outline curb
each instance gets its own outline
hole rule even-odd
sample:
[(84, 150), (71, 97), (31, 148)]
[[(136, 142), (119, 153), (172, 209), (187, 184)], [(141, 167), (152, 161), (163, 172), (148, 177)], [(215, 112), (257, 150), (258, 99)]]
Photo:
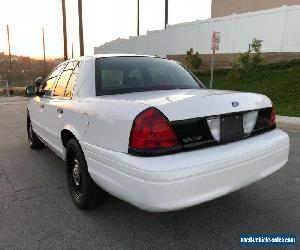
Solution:
[(4, 96), (0, 96), (0, 104), (5, 103), (11, 103), (23, 101), (27, 101), (31, 98), (20, 96), (12, 96), (8, 97)]
[(281, 116), (277, 116), (276, 119), (276, 123), (278, 128), (283, 129), (294, 131), (300, 132), (300, 118), (298, 117), (293, 117)]

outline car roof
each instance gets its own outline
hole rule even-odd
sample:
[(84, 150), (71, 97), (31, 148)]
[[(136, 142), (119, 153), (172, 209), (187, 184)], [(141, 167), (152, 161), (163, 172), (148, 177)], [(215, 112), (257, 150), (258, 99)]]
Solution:
[[(156, 55), (155, 56), (149, 55), (130, 54), (113, 53), (115, 54), (104, 54), (88, 55), (70, 59), (61, 63), (62, 64), (68, 62), (82, 60), (91, 60), (99, 58), (117, 57), (141, 57), (158, 58), (162, 58)], [(164, 59), (163, 57), (162, 59)]]
[(94, 57), (99, 58), (116, 57), (158, 57), (156, 56), (146, 55), (130, 54), (121, 54), (115, 53), (113, 54), (98, 54), (94, 55)]

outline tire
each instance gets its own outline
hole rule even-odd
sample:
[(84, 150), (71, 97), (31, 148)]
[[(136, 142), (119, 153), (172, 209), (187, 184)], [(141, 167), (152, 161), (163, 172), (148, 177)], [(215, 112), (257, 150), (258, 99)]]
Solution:
[(27, 136), (29, 145), (31, 148), (32, 149), (40, 149), (44, 148), (45, 145), (44, 144), (35, 133), (33, 130), (30, 118), (28, 115), (27, 122)]
[(94, 208), (100, 204), (104, 201), (106, 197), (106, 193), (98, 186), (95, 183), (90, 176), (88, 172), (87, 164), (85, 159), (84, 154), (79, 143), (76, 139), (73, 138), (68, 141), (66, 149), (67, 158), (66, 161), (66, 169), (67, 179), (69, 191), (71, 195), (73, 201), (78, 208), (84, 210)]

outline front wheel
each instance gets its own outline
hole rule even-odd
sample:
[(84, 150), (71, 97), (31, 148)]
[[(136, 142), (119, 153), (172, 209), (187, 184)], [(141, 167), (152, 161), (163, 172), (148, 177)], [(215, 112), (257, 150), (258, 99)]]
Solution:
[(29, 146), (33, 149), (40, 149), (44, 147), (44, 144), (35, 133), (33, 130), (31, 121), (29, 117), (27, 119), (27, 135)]
[(66, 166), (67, 178), (68, 186), (72, 199), (76, 206), (80, 209), (87, 209), (95, 207), (105, 200), (105, 192), (101, 188), (96, 185), (90, 176), (88, 172), (87, 164), (82, 150), (80, 145), (76, 139), (70, 139), (67, 145), (66, 151), (67, 155)]

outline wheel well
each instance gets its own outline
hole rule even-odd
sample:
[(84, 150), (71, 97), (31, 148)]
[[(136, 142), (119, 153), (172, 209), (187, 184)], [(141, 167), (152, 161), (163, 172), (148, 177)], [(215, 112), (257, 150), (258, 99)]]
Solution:
[(76, 140), (76, 138), (73, 133), (68, 130), (64, 129), (63, 129), (61, 133), (61, 137), (63, 145), (65, 146), (63, 147), (66, 147), (69, 140), (73, 138), (75, 138)]

